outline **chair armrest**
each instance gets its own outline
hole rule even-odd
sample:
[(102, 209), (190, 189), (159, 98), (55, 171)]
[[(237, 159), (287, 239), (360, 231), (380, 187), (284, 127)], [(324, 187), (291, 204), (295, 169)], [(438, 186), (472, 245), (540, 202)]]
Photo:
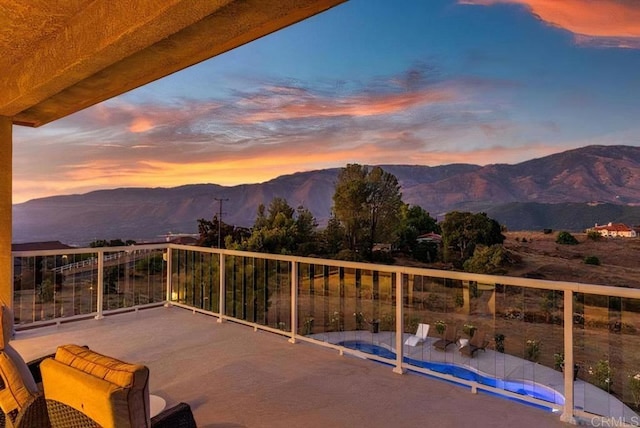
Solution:
[[(55, 358), (56, 353), (52, 353), (38, 358), (31, 361), (27, 362), (27, 365), (37, 385), (42, 383), (42, 378), (40, 369), (40, 365), (42, 361), (48, 358)], [(87, 345), (83, 345), (83, 347), (89, 349)]]
[(185, 403), (180, 403), (171, 408), (166, 409), (151, 419), (151, 426), (154, 428), (197, 428), (190, 406)]
[(54, 354), (50, 354), (36, 359), (28, 362), (27, 365), (33, 377), (36, 384), (41, 384), (42, 378), (40, 369), (40, 365), (43, 360), (47, 358), (55, 358), (55, 352)]

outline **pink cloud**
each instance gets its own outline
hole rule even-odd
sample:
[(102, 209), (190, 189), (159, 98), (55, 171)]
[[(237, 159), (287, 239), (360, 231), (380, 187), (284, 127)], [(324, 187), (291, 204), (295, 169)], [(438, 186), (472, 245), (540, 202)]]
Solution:
[[(420, 91), (370, 95), (364, 95), (342, 98), (328, 98), (311, 96), (307, 94), (303, 97), (290, 97), (288, 93), (286, 96), (265, 101), (260, 110), (242, 117), (241, 122), (246, 123), (296, 119), (346, 116), (357, 117), (363, 117), (392, 114), (425, 105), (439, 103), (452, 100), (456, 97), (451, 90), (439, 89), (424, 89)], [(262, 104), (257, 100), (253, 100), (253, 105)]]
[(604, 47), (614, 47), (640, 49), (640, 2), (617, 0), (459, 0), (459, 4), (467, 4), (487, 6), (501, 3), (506, 4), (517, 4), (525, 6), (534, 14), (542, 20), (550, 24), (567, 30), (575, 35), (574, 39), (577, 44)]

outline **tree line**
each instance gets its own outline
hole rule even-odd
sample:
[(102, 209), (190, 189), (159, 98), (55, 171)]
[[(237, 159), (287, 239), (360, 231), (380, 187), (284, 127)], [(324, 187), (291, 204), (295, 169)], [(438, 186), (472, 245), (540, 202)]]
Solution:
[[(198, 219), (199, 245), (213, 247), (222, 241), (224, 248), (268, 253), (323, 257), (344, 260), (392, 263), (395, 255), (401, 254), (425, 263), (443, 262), (469, 271), (484, 273), (503, 273), (505, 264), (513, 262), (509, 254), (502, 246), (504, 238), (500, 224), (483, 213), (449, 212), (440, 223), (420, 206), (404, 204), (397, 178), (380, 167), (369, 167), (357, 164), (349, 164), (340, 170), (336, 183), (331, 214), (325, 228), (321, 229), (311, 212), (301, 205), (294, 209), (284, 198), (274, 198), (267, 207), (263, 204), (259, 205), (254, 225), (249, 229), (227, 225), (214, 216), (212, 220)], [(437, 239), (426, 240), (417, 238), (430, 232)]]

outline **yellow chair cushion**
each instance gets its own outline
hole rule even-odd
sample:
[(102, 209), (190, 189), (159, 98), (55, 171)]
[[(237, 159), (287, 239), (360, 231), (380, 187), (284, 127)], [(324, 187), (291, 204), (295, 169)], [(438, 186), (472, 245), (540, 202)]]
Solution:
[[(25, 405), (35, 397), (37, 392), (32, 376), (29, 383), (23, 379), (19, 364), (23, 364), (26, 369), (26, 365), (19, 355), (7, 345), (3, 351), (0, 351), (0, 376), (5, 386), (0, 392), (0, 407), (6, 415), (15, 410), (21, 411)], [(20, 360), (16, 361), (16, 356)]]
[(46, 359), (41, 365), (45, 398), (62, 402), (84, 413), (103, 427), (128, 427), (137, 428), (150, 426), (149, 395), (148, 389), (149, 369), (143, 365), (126, 363), (97, 353), (76, 345), (66, 345), (58, 348), (55, 359)]
[(83, 413), (104, 428), (135, 427), (129, 419), (127, 396), (127, 389), (98, 378), (52, 359), (45, 359), (41, 364), (41, 371), (43, 379), (44, 392), (46, 400), (54, 400), (65, 404)]
[(106, 356), (76, 345), (65, 345), (57, 348), (55, 359), (60, 362), (122, 387), (144, 386), (148, 380), (148, 370), (144, 365), (126, 363), (111, 357)]

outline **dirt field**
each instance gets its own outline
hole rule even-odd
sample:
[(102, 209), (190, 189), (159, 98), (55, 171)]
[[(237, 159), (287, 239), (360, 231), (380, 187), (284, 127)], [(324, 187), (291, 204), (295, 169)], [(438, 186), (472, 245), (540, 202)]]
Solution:
[[(546, 235), (541, 232), (521, 231), (505, 232), (506, 239), (504, 243), (505, 247), (522, 258), (522, 263), (510, 270), (507, 275), (512, 276), (528, 276), (547, 280), (568, 281), (604, 285), (640, 288), (640, 238), (604, 238), (598, 241), (589, 240), (584, 233), (572, 234), (579, 241), (579, 245), (563, 245), (554, 243), (558, 232)], [(601, 265), (597, 266), (585, 264), (584, 259), (588, 256), (596, 256), (600, 261)]]

